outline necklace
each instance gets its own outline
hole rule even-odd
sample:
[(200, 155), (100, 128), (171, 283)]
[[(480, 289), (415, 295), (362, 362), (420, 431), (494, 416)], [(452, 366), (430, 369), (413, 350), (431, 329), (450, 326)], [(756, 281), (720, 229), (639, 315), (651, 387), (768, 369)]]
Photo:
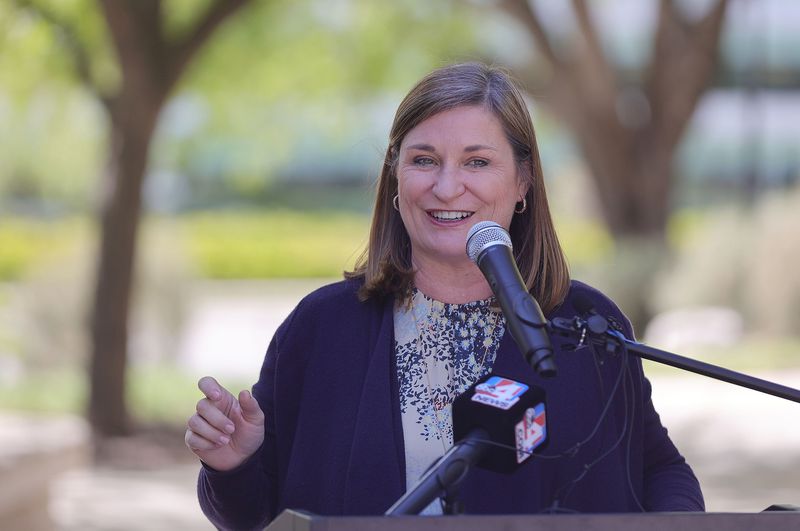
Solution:
[[(426, 313), (424, 327), (420, 326), (419, 306), (416, 301), (416, 297), (425, 297), (422, 293), (417, 291), (412, 299), (411, 310), (416, 333), (416, 350), (424, 365), (426, 388), (426, 392), (430, 406), (426, 416), (433, 425), (446, 452), (448, 439), (445, 434), (450, 435), (452, 428), (448, 424), (451, 418), (446, 409), (451, 403), (460, 385), (472, 385), (483, 372), (491, 347), (495, 347), (494, 335), (500, 321), (501, 313), (488, 307), (494, 318), (490, 328), (478, 310), (472, 315), (462, 311), (463, 327), (461, 333), (464, 343), (461, 347), (471, 349), (477, 346), (468, 330), (479, 326), (483, 328), (484, 334), (481, 346), (483, 351), (480, 363), (473, 363), (470, 375), (461, 374), (458, 382), (454, 370), (454, 364), (459, 360), (454, 356), (450, 360), (450, 365), (446, 374), (444, 385), (440, 385), (435, 393), (431, 378), (431, 369), (437, 365), (437, 353), (443, 348), (436, 342), (423, 353), (423, 332), (427, 331), (432, 337), (443, 337), (442, 328), (445, 325), (443, 307), (437, 307), (439, 303), (432, 301), (431, 311)], [(454, 325), (450, 329), (450, 340), (447, 353), (455, 353), (457, 346)], [(475, 322), (470, 323), (474, 318)]]

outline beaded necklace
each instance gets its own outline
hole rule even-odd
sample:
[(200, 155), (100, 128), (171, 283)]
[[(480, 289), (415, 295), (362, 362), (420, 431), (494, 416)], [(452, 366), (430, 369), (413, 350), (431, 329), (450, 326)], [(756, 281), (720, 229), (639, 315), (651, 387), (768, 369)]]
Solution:
[[(443, 429), (450, 416), (446, 415), (442, 418), (443, 411), (452, 403), (454, 392), (458, 390), (453, 387), (455, 378), (452, 363), (449, 368), (445, 393), (434, 393), (433, 386), (431, 382), (431, 366), (429, 358), (436, 362), (436, 350), (427, 357), (423, 351), (423, 344), (422, 340), (423, 330), (419, 323), (418, 308), (412, 298), (411, 310), (416, 334), (416, 350), (420, 357), (424, 366), (427, 397), (430, 405), (428, 416), (428, 423), (433, 425), (446, 452), (447, 444)], [(494, 334), (500, 321), (501, 313), (493, 310), (493, 321), (491, 327), (484, 335), (483, 351), (480, 363), (473, 367), (470, 384), (477, 380), (483, 372)], [(427, 330), (439, 338), (443, 335), (441, 328), (443, 319), (442, 309), (437, 308), (435, 313), (428, 318)], [(450, 347), (457, 341), (454, 335), (454, 328), (450, 328)], [(432, 321), (436, 323), (435, 331)]]

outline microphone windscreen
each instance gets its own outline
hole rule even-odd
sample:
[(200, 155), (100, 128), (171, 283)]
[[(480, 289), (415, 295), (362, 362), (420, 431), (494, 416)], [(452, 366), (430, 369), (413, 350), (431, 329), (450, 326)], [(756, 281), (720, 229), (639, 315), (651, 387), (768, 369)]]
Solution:
[(477, 260), (483, 250), (488, 246), (500, 244), (512, 248), (512, 244), (510, 236), (504, 228), (495, 222), (489, 221), (483, 221), (475, 224), (470, 230), (467, 235), (466, 248), (467, 254), (472, 261), (477, 263)]

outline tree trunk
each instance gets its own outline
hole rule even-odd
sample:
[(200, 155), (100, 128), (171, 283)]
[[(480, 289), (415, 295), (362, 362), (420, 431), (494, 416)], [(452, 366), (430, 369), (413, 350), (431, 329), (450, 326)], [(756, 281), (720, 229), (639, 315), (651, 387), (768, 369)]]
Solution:
[[(137, 238), (141, 207), (141, 191), (148, 158), (149, 147), (159, 109), (142, 105), (138, 112), (130, 112), (135, 106), (127, 107), (127, 112), (115, 111), (111, 113), (111, 141), (105, 194), (102, 207), (96, 282), (91, 323), (92, 349), (89, 375), (90, 379), (89, 419), (97, 434), (103, 436), (126, 435), (130, 429), (125, 399), (127, 356), (129, 304), (133, 285)], [(124, 103), (119, 107), (126, 108)]]
[(670, 211), (674, 180), (672, 161), (681, 137), (701, 96), (711, 82), (714, 71), (719, 39), (728, 0), (715, 0), (703, 17), (690, 21), (681, 13), (676, 0), (659, 0), (659, 11), (651, 60), (641, 81), (622, 78), (605, 56), (601, 40), (592, 19), (592, 13), (586, 0), (571, 0), (579, 33), (571, 45), (557, 49), (558, 40), (549, 38), (546, 26), (528, 0), (502, 0), (501, 5), (527, 27), (541, 54), (551, 67), (553, 75), (545, 89), (536, 91), (546, 95), (541, 100), (564, 120), (576, 138), (595, 184), (603, 217), (612, 236), (617, 240), (648, 238), (663, 240)]
[[(250, 0), (214, 0), (193, 28), (180, 39), (171, 39), (165, 35), (161, 0), (102, 0), (101, 7), (118, 57), (122, 78), (120, 89), (111, 96), (102, 98), (110, 117), (111, 131), (107, 172), (100, 216), (100, 241), (96, 271), (96, 281), (90, 327), (92, 348), (89, 372), (90, 386), (88, 413), (95, 435), (100, 437), (124, 435), (130, 432), (126, 395), (126, 372), (128, 361), (128, 326), (130, 301), (133, 285), (142, 189), (147, 167), (149, 148), (160, 112), (169, 94), (197, 52), (220, 24)], [(82, 70), (88, 86), (92, 86), (88, 70)]]

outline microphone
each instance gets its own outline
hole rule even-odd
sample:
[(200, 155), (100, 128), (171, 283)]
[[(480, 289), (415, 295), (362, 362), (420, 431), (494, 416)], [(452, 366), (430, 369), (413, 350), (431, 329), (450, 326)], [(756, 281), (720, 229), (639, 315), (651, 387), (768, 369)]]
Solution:
[(491, 373), (480, 380), (464, 393), (458, 396), (453, 403), (453, 435), (455, 441), (468, 441), (473, 439), (476, 432), (482, 432), (483, 437), (498, 445), (488, 445), (476, 466), (497, 472), (510, 473), (516, 470), (532, 456), (534, 450), (543, 446), (547, 441), (545, 395), (544, 390)]
[(538, 304), (528, 291), (513, 258), (511, 238), (507, 231), (495, 222), (483, 221), (475, 224), (467, 234), (466, 250), (469, 257), (481, 270), (499, 302), (511, 333), (526, 360), (540, 376), (551, 378), (557, 374), (552, 348), (547, 331), (547, 323)]
[(497, 375), (486, 375), (455, 400), (452, 407), (454, 438), (457, 443), (426, 471), (417, 483), (399, 499), (384, 514), (388, 516), (410, 515), (417, 514), (438, 497), (450, 497), (473, 465), (496, 472), (511, 473), (528, 461), (536, 448), (543, 448), (547, 441), (545, 395), (543, 390)]

